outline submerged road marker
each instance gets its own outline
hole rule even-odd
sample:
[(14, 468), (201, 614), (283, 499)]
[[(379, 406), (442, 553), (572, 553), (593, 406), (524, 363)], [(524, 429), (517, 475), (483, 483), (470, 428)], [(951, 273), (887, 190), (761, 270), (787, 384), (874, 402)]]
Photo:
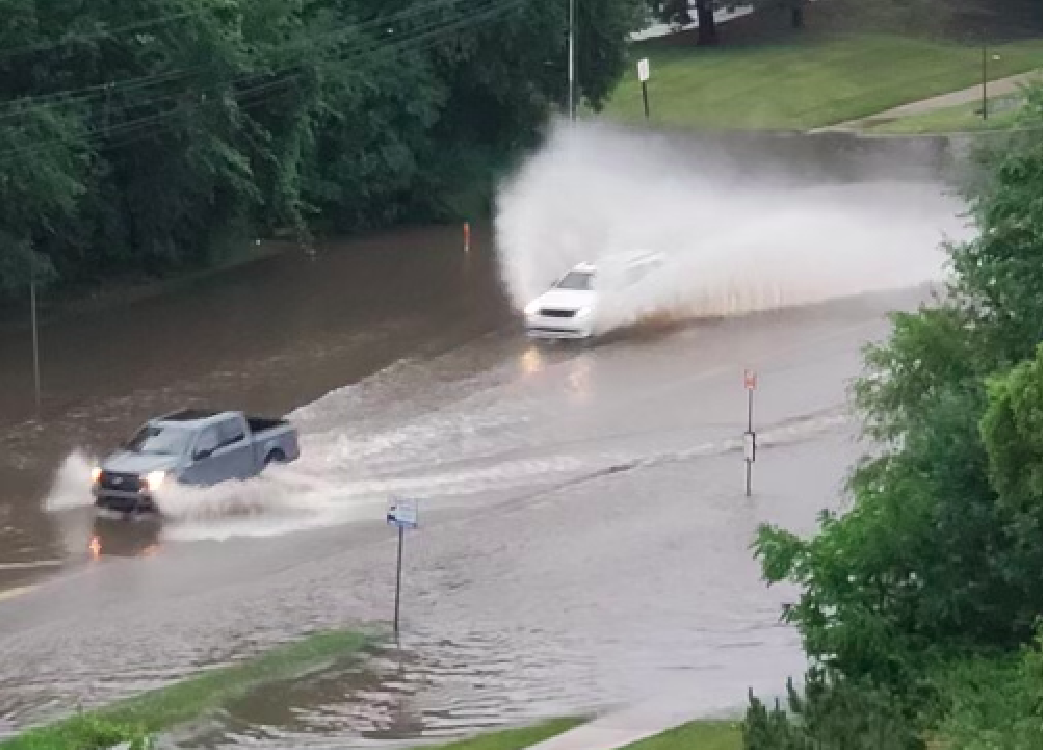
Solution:
[(414, 499), (392, 498), (387, 514), (387, 524), (396, 526), (398, 530), (398, 540), (394, 616), (394, 632), (397, 640), (399, 633), (401, 580), (404, 533), (406, 528), (414, 529), (418, 528), (418, 501)]
[(748, 395), (748, 411), (747, 430), (743, 436), (743, 446), (746, 471), (746, 497), (752, 496), (752, 466), (756, 459), (756, 434), (753, 429), (753, 408), (754, 392), (757, 386), (757, 375), (754, 370), (746, 368), (743, 375), (743, 383)]

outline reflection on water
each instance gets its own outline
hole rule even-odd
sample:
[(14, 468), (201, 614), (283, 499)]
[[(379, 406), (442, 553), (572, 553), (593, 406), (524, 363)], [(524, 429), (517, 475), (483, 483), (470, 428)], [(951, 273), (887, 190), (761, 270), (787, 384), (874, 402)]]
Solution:
[(89, 547), (98, 559), (102, 556), (117, 557), (147, 557), (159, 552), (162, 524), (157, 518), (144, 516), (136, 518), (113, 518), (98, 516), (93, 520), (92, 535)]

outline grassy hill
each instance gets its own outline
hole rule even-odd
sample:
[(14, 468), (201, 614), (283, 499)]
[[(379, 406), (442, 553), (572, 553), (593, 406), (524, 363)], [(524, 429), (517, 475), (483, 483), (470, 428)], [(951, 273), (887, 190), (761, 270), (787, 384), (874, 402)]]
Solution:
[[(753, 129), (806, 129), (830, 125), (878, 113), (895, 106), (971, 86), (981, 81), (981, 47), (964, 43), (903, 37), (893, 34), (870, 33), (791, 36), (782, 41), (704, 48), (681, 44), (674, 40), (657, 40), (633, 45), (632, 59), (650, 58), (652, 72), (649, 89), (653, 122), (684, 127)], [(988, 50), (1000, 58), (989, 62), (989, 78), (998, 78), (1043, 67), (1043, 38), (995, 45)], [(641, 87), (632, 71), (614, 92), (604, 113), (608, 118), (626, 122), (644, 121)]]

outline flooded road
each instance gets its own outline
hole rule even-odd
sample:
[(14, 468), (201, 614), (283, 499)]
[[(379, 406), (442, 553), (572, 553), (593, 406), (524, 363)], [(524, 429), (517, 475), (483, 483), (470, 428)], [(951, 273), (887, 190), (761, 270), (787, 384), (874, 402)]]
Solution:
[[(494, 330), (510, 318), (494, 282), (489, 253), (463, 254), (459, 230), (431, 230), (395, 234), (321, 249), (314, 259), (294, 251), (210, 277), (186, 290), (57, 322), (42, 329), (41, 348), (45, 400), (44, 419), (34, 418), (29, 331), (0, 333), (0, 587), (10, 587), (41, 576), (62, 560), (87, 556), (87, 541), (77, 539), (71, 549), (55, 519), (41, 510), (59, 464), (75, 449), (94, 457), (110, 450), (146, 418), (185, 406), (199, 405), (281, 415), (337, 387), (355, 381), (407, 357), (424, 359)], [(83, 503), (82, 471), (71, 475), (68, 501)]]
[[(384, 649), (361, 674), (331, 671), (259, 692), (179, 741), (185, 747), (335, 747), (395, 744), (610, 705), (652, 700), (697, 712), (743, 705), (748, 687), (771, 693), (804, 664), (798, 637), (778, 622), (779, 608), (793, 592), (765, 588), (748, 547), (760, 522), (777, 522), (807, 532), (820, 508), (840, 506), (844, 474), (863, 449), (847, 405), (847, 384), (859, 373), (861, 345), (886, 335), (888, 311), (912, 308), (929, 297), (927, 286), (852, 295), (818, 304), (620, 332), (596, 347), (534, 346), (523, 337), (498, 278), (489, 235), (477, 233), (472, 253), (464, 254), (458, 229), (405, 232), (323, 249), (315, 259), (287, 253), (133, 305), (55, 322), (41, 336), (47, 403), (42, 421), (32, 417), (27, 334), (4, 333), (0, 345), (0, 585), (25, 589), (0, 598), (0, 736), (78, 706), (98, 705), (321, 628), (388, 622), (394, 586), (395, 535), (383, 523), (386, 502), (394, 494), (420, 498), (422, 529), (407, 536), (402, 649)], [(204, 490), (177, 489), (162, 500), (171, 517), (162, 523), (97, 520), (87, 505), (90, 462), (150, 415), (197, 404), (289, 416), (301, 433), (302, 459), (249, 481)], [(753, 498), (744, 497), (740, 439), (746, 420), (745, 366), (759, 371), (755, 418), (760, 439)]]

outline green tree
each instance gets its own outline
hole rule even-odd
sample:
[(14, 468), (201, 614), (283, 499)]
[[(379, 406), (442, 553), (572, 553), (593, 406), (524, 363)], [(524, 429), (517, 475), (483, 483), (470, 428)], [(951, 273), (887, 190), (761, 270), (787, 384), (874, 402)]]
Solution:
[[(28, 270), (53, 271), (61, 281), (81, 281), (132, 273), (160, 274), (205, 261), (229, 239), (290, 227), (305, 242), (314, 228), (346, 231), (449, 217), (457, 193), (490, 193), (495, 170), (536, 141), (545, 122), (565, 100), (567, 5), (557, 0), (407, 0), (393, 6), (374, 0), (216, 0), (149, 0), (143, 3), (0, 0), (5, 23), (0, 32), (0, 263), (0, 293), (23, 286)], [(623, 72), (627, 37), (645, 0), (578, 0), (578, 93), (596, 109)]]
[(932, 656), (1018, 646), (1032, 638), (1036, 619), (1043, 611), (1043, 590), (1038, 573), (1043, 559), (1042, 512), (1035, 494), (1043, 455), (1032, 436), (1040, 408), (1039, 364), (1026, 364), (1007, 374), (1010, 366), (1033, 354), (1043, 335), (1043, 301), (1039, 260), (1043, 255), (1043, 214), (1037, 197), (1043, 189), (1043, 150), (1039, 136), (1033, 133), (995, 154), (992, 173), (972, 202), (980, 233), (972, 242), (948, 248), (957, 277), (946, 298), (916, 313), (895, 316), (891, 339), (866, 351), (868, 373), (855, 388), (869, 435), (879, 441), (880, 452), (856, 467), (848, 486), (855, 502), (847, 515), (823, 514), (817, 535), (804, 541), (779, 528), (763, 528), (755, 545), (769, 583), (790, 580), (802, 586), (802, 597), (784, 616), (801, 630), (808, 653), (849, 678), (869, 677), (878, 684), (910, 686)]

